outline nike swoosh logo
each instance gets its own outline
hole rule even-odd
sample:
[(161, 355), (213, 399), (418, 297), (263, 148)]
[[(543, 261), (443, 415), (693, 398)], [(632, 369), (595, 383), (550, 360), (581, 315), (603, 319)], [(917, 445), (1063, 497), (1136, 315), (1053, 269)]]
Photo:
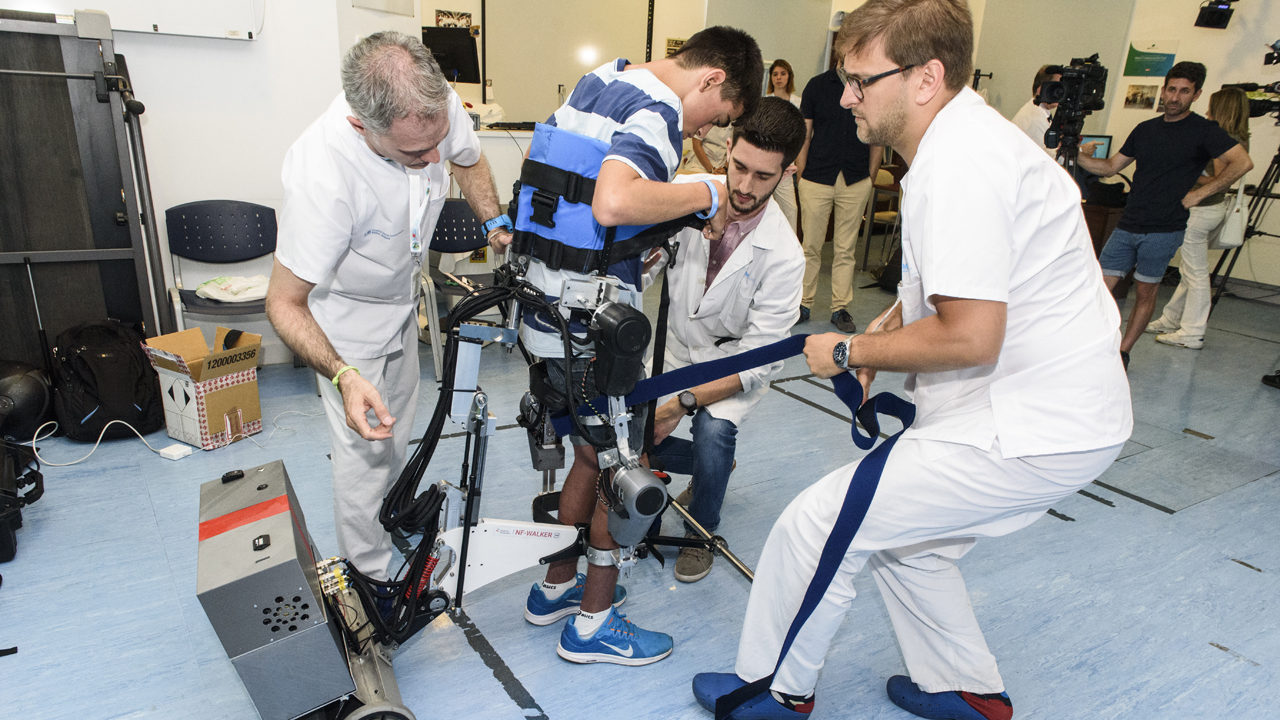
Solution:
[(629, 643), (625, 651), (624, 650), (608, 643), (601, 641), (601, 644), (614, 650), (624, 657), (630, 658), (633, 654), (633, 648)]

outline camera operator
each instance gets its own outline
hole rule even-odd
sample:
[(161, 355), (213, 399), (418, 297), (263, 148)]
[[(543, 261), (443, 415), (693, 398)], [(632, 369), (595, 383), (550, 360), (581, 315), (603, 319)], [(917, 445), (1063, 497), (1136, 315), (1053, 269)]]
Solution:
[(1011, 121), (1049, 155), (1055, 156), (1057, 144), (1052, 147), (1045, 145), (1045, 133), (1049, 129), (1051, 118), (1058, 103), (1041, 103), (1039, 99), (1042, 85), (1047, 82), (1057, 82), (1061, 80), (1062, 74), (1049, 74), (1050, 65), (1044, 65), (1037, 72), (1033, 81), (1033, 96), (1014, 116)]
[[(1119, 350), (1127, 370), (1130, 350), (1147, 327), (1154, 310), (1157, 288), (1171, 259), (1182, 243), (1191, 207), (1224, 190), (1254, 167), (1247, 151), (1216, 124), (1189, 110), (1200, 94), (1207, 71), (1202, 64), (1183, 61), (1174, 65), (1168, 72), (1162, 89), (1163, 115), (1137, 125), (1118, 153), (1105, 160), (1091, 157), (1095, 143), (1081, 145), (1077, 164), (1097, 176), (1109, 177), (1139, 160), (1126, 207), (1099, 258), (1108, 289), (1113, 288), (1130, 270), (1134, 270), (1137, 297)], [(1222, 164), (1214, 179), (1197, 187), (1195, 183), (1208, 163), (1216, 158)]]

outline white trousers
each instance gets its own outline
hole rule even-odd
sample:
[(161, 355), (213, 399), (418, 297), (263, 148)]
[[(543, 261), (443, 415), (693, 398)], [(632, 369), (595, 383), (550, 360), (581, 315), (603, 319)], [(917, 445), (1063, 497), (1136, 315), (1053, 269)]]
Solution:
[[(866, 516), (825, 595), (798, 634), (770, 687), (781, 692), (805, 696), (814, 689), (830, 643), (855, 595), (852, 579), (865, 563), (870, 565), (885, 603), (911, 678), (927, 692), (958, 691), (993, 693), (1004, 691), (1003, 682), (977, 623), (957, 561), (973, 547), (977, 537), (1001, 536), (1031, 524), (1054, 502), (1091, 482), (1110, 466), (1123, 446), (1078, 453), (1004, 460), (996, 447), (989, 451), (944, 442), (904, 438), (893, 448)], [(750, 682), (770, 674), (817, 565), (823, 546), (835, 523), (857, 462), (831, 473), (799, 494), (776, 522), (764, 548), (750, 596), (735, 669), (740, 678)]]
[(1228, 202), (1222, 202), (1217, 204), (1203, 207), (1199, 206), (1191, 208), (1183, 243), (1179, 251), (1181, 255), (1180, 269), (1181, 280), (1169, 302), (1165, 305), (1160, 321), (1164, 325), (1180, 327), (1179, 334), (1185, 339), (1203, 339), (1211, 306), (1211, 292), (1208, 268), (1208, 245), (1217, 235), (1225, 219)]
[[(347, 426), (341, 393), (326, 378), (320, 377), (320, 386), (330, 428), (335, 527), (339, 553), (363, 573), (379, 580), (387, 580), (392, 551), (390, 536), (377, 521), (383, 497), (404, 467), (408, 444), (412, 434), (419, 389), (419, 359), (417, 351), (416, 323), (408, 322), (402, 332), (403, 350), (376, 358), (345, 358), (346, 363), (357, 368), (362, 377), (374, 385), (395, 421), (391, 440), (367, 441)], [(373, 413), (368, 414), (371, 425), (377, 422)]]

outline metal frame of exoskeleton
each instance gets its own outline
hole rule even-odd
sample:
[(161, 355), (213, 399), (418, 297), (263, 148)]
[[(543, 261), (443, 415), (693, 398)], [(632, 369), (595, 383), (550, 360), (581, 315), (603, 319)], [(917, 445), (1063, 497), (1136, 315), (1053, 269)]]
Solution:
[[(614, 251), (636, 254), (665, 244), (678, 229), (699, 223), (692, 216), (647, 230), (641, 240), (614, 247), (611, 228), (596, 255), (574, 254), (591, 276), (567, 282), (554, 302), (524, 278), (531, 259), (560, 253), (537, 249), (549, 241), (517, 231), (508, 262), (496, 270), (494, 286), (479, 288), (459, 302), (450, 315), (440, 393), (432, 419), (398, 479), (385, 497), (378, 520), (402, 545), (411, 547), (405, 564), (391, 581), (376, 581), (347, 566), (346, 575), (366, 612), (371, 638), (393, 646), (407, 640), (449, 608), (461, 610), (464, 593), (527, 567), (585, 555), (592, 564), (617, 566), (625, 577), (637, 560), (651, 553), (663, 560), (655, 546), (700, 547), (720, 552), (750, 580), (752, 572), (728, 550), (723, 538), (706, 533), (665, 491), (666, 475), (656, 474), (639, 461), (645, 448), (630, 447), (627, 429), (631, 414), (624, 401), (640, 376), (651, 331), (645, 315), (628, 304), (619, 280), (603, 272), (620, 258)], [(519, 423), (527, 429), (534, 468), (543, 473), (542, 493), (533, 500), (533, 523), (479, 517), (488, 441), (497, 428), (487, 396), (479, 385), (480, 348), (488, 341), (519, 348), (531, 366), (531, 388), (521, 401)], [(586, 524), (565, 526), (553, 515), (559, 507), (554, 472), (564, 467), (564, 446), (551, 425), (552, 413), (568, 415), (576, 434), (590, 439), (585, 426), (602, 422), (611, 428), (611, 442), (595, 443), (602, 472), (600, 494), (610, 508), (609, 529), (620, 549), (590, 548)], [(597, 391), (608, 398), (608, 410), (580, 413), (588, 389), (575, 387), (567, 371), (563, 388), (553, 388), (539, 365), (518, 340), (518, 326), (525, 311), (534, 311), (555, 327), (563, 343), (563, 358), (574, 358), (589, 343), (595, 343)], [(464, 456), (457, 484), (442, 480), (418, 494), (420, 482), (434, 454), (447, 419), (466, 427)], [(675, 507), (702, 539), (649, 536), (652, 521), (668, 506)], [(496, 307), (505, 315), (503, 328), (474, 324), (468, 321)], [(588, 326), (588, 337), (575, 337), (570, 331), (570, 317)], [(379, 604), (391, 606), (389, 619), (376, 612)], [(546, 181), (545, 166), (537, 177)], [(563, 183), (580, 189), (583, 183)]]

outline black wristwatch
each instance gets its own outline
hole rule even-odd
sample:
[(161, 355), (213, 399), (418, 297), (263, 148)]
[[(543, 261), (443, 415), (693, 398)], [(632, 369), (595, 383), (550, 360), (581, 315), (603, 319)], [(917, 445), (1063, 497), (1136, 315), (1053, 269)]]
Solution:
[(678, 402), (688, 416), (693, 416), (697, 411), (699, 406), (696, 396), (690, 391), (686, 390), (681, 392), (677, 396)]
[(848, 338), (836, 344), (833, 349), (833, 360), (837, 367), (845, 370), (849, 369), (848, 365), (849, 353)]

